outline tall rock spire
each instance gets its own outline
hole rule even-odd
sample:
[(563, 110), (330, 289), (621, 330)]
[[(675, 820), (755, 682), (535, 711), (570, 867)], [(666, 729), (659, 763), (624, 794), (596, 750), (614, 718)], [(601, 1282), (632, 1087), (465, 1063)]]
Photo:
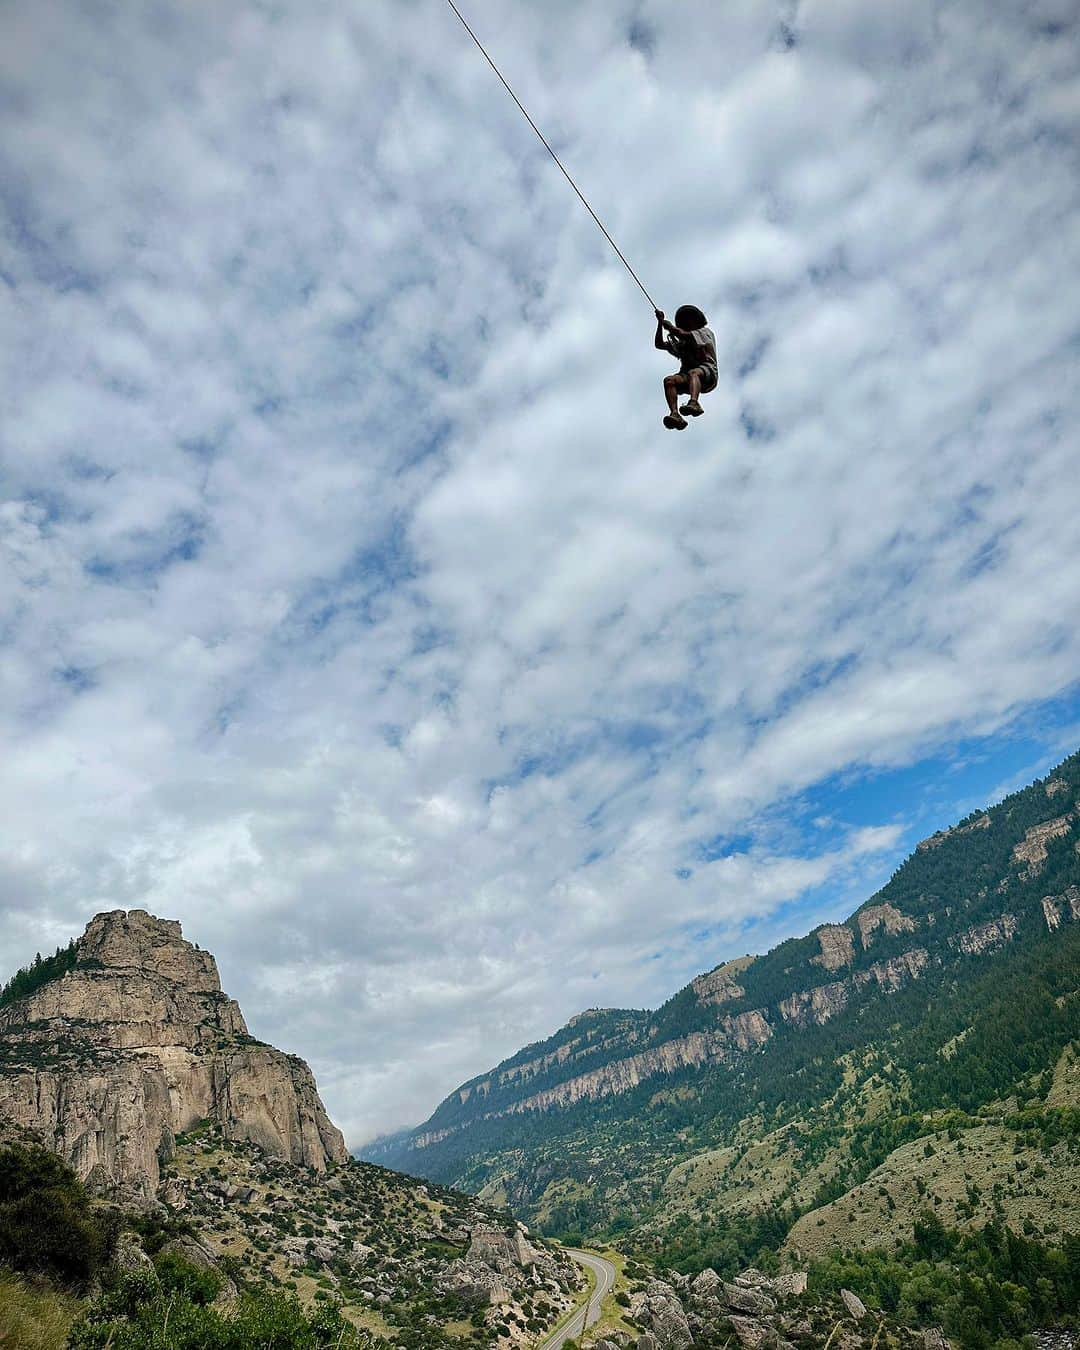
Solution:
[(222, 992), (215, 959), (183, 939), (180, 924), (134, 910), (98, 914), (76, 945), (75, 965), (21, 999), (0, 1009), (0, 1116), (37, 1132), (85, 1177), (91, 1173), (130, 1193), (152, 1196), (159, 1179), (159, 1163), (172, 1155), (175, 1134), (206, 1118), (221, 1124), (230, 1137), (251, 1140), (270, 1153), (318, 1170), (349, 1157), (342, 1136), (327, 1116), (308, 1065), (250, 1037), (238, 1004)]

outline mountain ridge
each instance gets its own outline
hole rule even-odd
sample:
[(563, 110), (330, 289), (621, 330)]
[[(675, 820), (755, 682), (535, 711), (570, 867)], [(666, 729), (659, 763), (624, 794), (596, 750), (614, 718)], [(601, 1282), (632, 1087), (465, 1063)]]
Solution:
[[(655, 1010), (599, 1010), (578, 1015), (546, 1040), (536, 1042), (450, 1093), (422, 1125), (368, 1145), (362, 1156), (510, 1200), (528, 1218), (552, 1230), (601, 1234), (636, 1228), (664, 1207), (655, 1193), (669, 1167), (698, 1149), (721, 1145), (755, 1108), (791, 1117), (794, 1099), (813, 1116), (841, 1087), (839, 1070), (828, 1054), (857, 1055), (861, 1036), (880, 1049), (897, 1038), (887, 1010), (929, 1027), (934, 999), (959, 1013), (965, 988), (979, 988), (987, 1008), (992, 998), (978, 972), (1000, 964), (1006, 973), (1033, 951), (1035, 974), (1063, 954), (1061, 980), (1071, 982), (1080, 916), (1080, 756), (1076, 753), (1032, 785), (922, 841), (886, 883), (843, 922), (821, 924), (810, 933), (785, 940), (762, 956), (736, 958), (698, 976)], [(911, 1084), (895, 1084), (897, 1116), (907, 1119)], [(1061, 1018), (1047, 1037), (1057, 1045), (1073, 1024)], [(958, 1056), (964, 1073), (974, 1061), (970, 1046)], [(782, 1093), (765, 1071), (773, 1064), (772, 1078), (788, 1073)], [(629, 1156), (639, 1195), (624, 1174)], [(603, 1159), (612, 1149), (618, 1161), (609, 1167)]]

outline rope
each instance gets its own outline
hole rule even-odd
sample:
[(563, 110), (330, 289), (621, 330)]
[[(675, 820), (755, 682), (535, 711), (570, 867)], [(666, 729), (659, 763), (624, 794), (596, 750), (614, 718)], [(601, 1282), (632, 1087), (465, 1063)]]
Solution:
[(554, 150), (463, 15), (454, 0), (446, 0), (449, 5), (532, 129), (560, 170), (649, 303), (654, 311), (658, 308), (635, 271)]

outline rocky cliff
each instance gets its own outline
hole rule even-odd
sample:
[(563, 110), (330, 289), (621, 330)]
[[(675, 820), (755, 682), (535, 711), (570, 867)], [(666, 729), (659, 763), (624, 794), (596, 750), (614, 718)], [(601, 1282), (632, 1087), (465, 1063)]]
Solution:
[(23, 997), (0, 1007), (0, 1117), (34, 1131), (71, 1162), (80, 1176), (131, 1194), (152, 1195), (158, 1185), (161, 1163), (173, 1155), (175, 1135), (206, 1119), (218, 1123), (229, 1138), (253, 1142), (270, 1154), (319, 1171), (348, 1157), (342, 1136), (327, 1116), (308, 1065), (250, 1037), (238, 1005), (222, 991), (214, 958), (183, 939), (179, 924), (135, 910), (97, 914), (71, 952), (70, 966)]

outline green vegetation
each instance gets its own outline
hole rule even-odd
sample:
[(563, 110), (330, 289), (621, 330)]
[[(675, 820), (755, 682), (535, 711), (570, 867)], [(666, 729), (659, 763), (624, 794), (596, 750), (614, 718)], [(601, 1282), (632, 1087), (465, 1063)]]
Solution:
[(345, 1322), (336, 1308), (327, 1302), (308, 1314), (294, 1295), (266, 1288), (243, 1294), (227, 1308), (219, 1309), (209, 1305), (201, 1278), (204, 1274), (174, 1258), (162, 1269), (125, 1275), (115, 1286), (97, 1298), (73, 1328), (69, 1344), (72, 1350), (203, 1350), (249, 1350), (254, 1345), (266, 1350), (316, 1350), (320, 1347), (358, 1347), (372, 1345), (371, 1339)]
[(830, 1257), (811, 1267), (810, 1291), (820, 1294), (836, 1293), (844, 1287), (855, 1291), (871, 1307), (896, 1316), (911, 1326), (942, 1326), (963, 1350), (1012, 1350), (1029, 1331), (1058, 1324), (1075, 1326), (1080, 1310), (1080, 1236), (1066, 1237), (1060, 1246), (1046, 1246), (995, 1223), (967, 1233), (945, 1229), (932, 1211), (926, 1211), (915, 1226), (914, 1240), (893, 1251), (876, 1250)]
[(659, 1269), (670, 1268), (694, 1275), (709, 1267), (728, 1279), (751, 1264), (770, 1273), (780, 1269), (776, 1253), (786, 1236), (795, 1215), (783, 1209), (766, 1209), (746, 1215), (726, 1216), (717, 1221), (699, 1220), (684, 1212), (665, 1230), (663, 1242), (656, 1249), (654, 1259)]
[(65, 1288), (82, 1289), (97, 1275), (111, 1256), (120, 1222), (114, 1213), (96, 1211), (72, 1170), (57, 1156), (40, 1147), (16, 1144), (0, 1150), (0, 1264), (17, 1271), (46, 1276)]
[(72, 940), (66, 947), (56, 949), (54, 955), (44, 958), (38, 952), (33, 963), (17, 971), (0, 990), (0, 1008), (26, 996), (75, 967), (77, 960), (76, 941)]
[(62, 1350), (67, 1344), (68, 1333), (79, 1306), (74, 1298), (62, 1294), (47, 1285), (33, 1284), (24, 1278), (0, 1269), (0, 1344), (15, 1350)]

